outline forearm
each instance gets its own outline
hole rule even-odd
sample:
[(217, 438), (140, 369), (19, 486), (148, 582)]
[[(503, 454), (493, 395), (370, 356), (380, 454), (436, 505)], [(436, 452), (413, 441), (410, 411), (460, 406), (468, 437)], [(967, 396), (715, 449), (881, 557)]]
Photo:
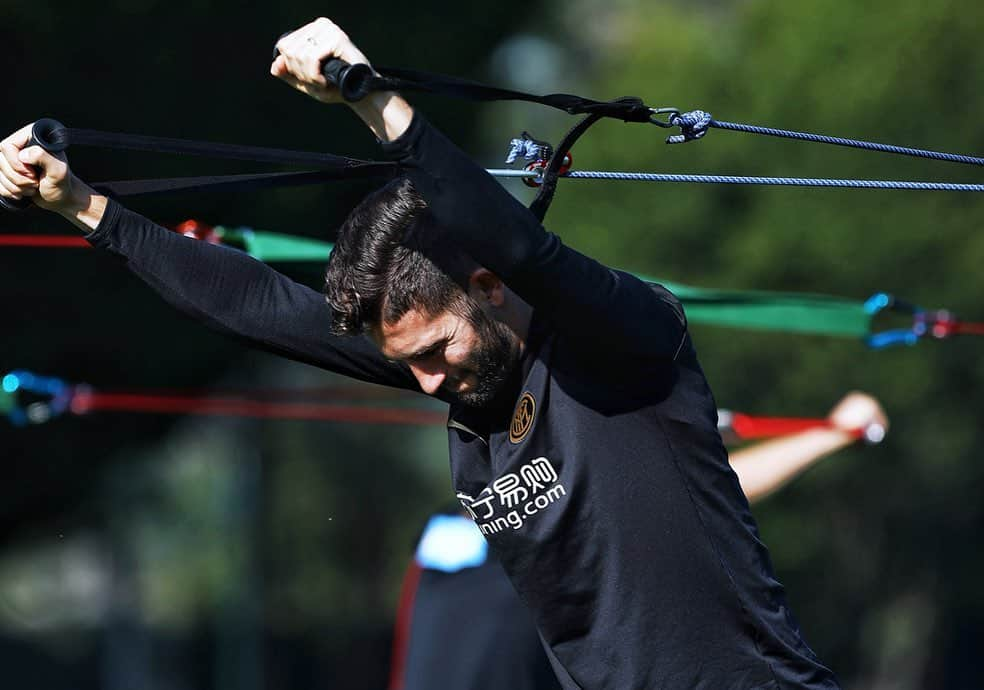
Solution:
[(821, 459), (855, 442), (856, 436), (848, 432), (836, 429), (816, 429), (760, 443), (730, 454), (730, 462), (749, 501), (755, 502), (773, 493)]
[(113, 202), (108, 202), (98, 227), (86, 237), (95, 246), (120, 257), (129, 269), (168, 302), (183, 312), (214, 329), (246, 341), (251, 346), (363, 380), (410, 389), (416, 389), (413, 377), (404, 367), (388, 362), (366, 338), (331, 335), (332, 313), (321, 293), (293, 281), (243, 252), (185, 237), (161, 227)]

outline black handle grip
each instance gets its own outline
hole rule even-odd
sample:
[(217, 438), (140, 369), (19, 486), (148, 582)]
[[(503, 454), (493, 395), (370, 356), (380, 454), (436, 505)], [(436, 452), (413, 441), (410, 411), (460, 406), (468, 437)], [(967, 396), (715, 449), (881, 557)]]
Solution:
[[(54, 154), (64, 151), (68, 146), (69, 142), (68, 131), (60, 122), (50, 118), (42, 118), (35, 122), (32, 128), (31, 137), (26, 148), (33, 146), (40, 146), (48, 152)], [(33, 202), (28, 198), (17, 200), (0, 197), (0, 207), (11, 212), (18, 212), (23, 211), (32, 206)]]
[(340, 89), (342, 97), (349, 102), (356, 102), (368, 95), (371, 90), (370, 85), (373, 72), (370, 66), (362, 63), (350, 64), (340, 59), (330, 58), (322, 66), (322, 73), (328, 82), (335, 85)]
[[(322, 64), (321, 71), (327, 82), (339, 89), (344, 100), (351, 102), (359, 101), (371, 92), (371, 80), (374, 75), (370, 65), (358, 63), (353, 65), (337, 58), (328, 58)], [(273, 53), (274, 60), (281, 53), (275, 46)], [(289, 35), (289, 33), (285, 33), (280, 38)]]

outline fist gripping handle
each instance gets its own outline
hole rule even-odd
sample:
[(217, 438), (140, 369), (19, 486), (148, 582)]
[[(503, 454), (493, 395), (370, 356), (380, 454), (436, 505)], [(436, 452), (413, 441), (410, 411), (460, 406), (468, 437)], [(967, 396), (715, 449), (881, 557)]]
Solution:
[[(339, 88), (343, 99), (349, 102), (359, 101), (371, 91), (370, 84), (374, 74), (372, 68), (366, 64), (350, 64), (338, 58), (329, 58), (321, 64), (321, 72), (328, 83)], [(273, 52), (274, 59), (281, 54), (276, 47)], [(290, 34), (285, 32), (281, 38)]]
[[(56, 154), (65, 150), (69, 143), (68, 130), (58, 121), (48, 118), (42, 118), (34, 123), (30, 139), (27, 147), (40, 146), (49, 153)], [(30, 198), (17, 200), (0, 197), (0, 207), (8, 211), (15, 212), (23, 211), (31, 206), (32, 202)]]

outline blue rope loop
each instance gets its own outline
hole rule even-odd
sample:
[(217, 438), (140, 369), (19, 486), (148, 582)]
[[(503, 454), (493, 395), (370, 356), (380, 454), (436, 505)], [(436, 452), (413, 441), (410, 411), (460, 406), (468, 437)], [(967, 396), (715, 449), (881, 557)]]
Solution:
[(529, 133), (524, 131), (520, 138), (515, 138), (510, 141), (510, 149), (505, 162), (507, 164), (513, 164), (518, 158), (522, 158), (528, 161), (545, 160), (549, 160), (552, 156), (552, 147), (547, 143), (533, 138)]
[(701, 110), (696, 110), (688, 112), (671, 115), (669, 119), (670, 125), (680, 128), (682, 134), (669, 136), (665, 141), (669, 144), (677, 144), (697, 140), (705, 136), (709, 127), (714, 124), (711, 114)]

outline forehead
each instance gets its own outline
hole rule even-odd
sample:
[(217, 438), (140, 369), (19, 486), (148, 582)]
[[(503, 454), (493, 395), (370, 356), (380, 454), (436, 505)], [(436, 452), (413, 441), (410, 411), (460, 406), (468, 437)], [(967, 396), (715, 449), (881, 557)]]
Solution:
[(397, 322), (390, 324), (383, 323), (374, 333), (374, 339), (385, 357), (392, 359), (404, 359), (425, 350), (448, 337), (454, 331), (458, 318), (450, 310), (434, 316), (422, 311), (412, 309), (404, 314)]

